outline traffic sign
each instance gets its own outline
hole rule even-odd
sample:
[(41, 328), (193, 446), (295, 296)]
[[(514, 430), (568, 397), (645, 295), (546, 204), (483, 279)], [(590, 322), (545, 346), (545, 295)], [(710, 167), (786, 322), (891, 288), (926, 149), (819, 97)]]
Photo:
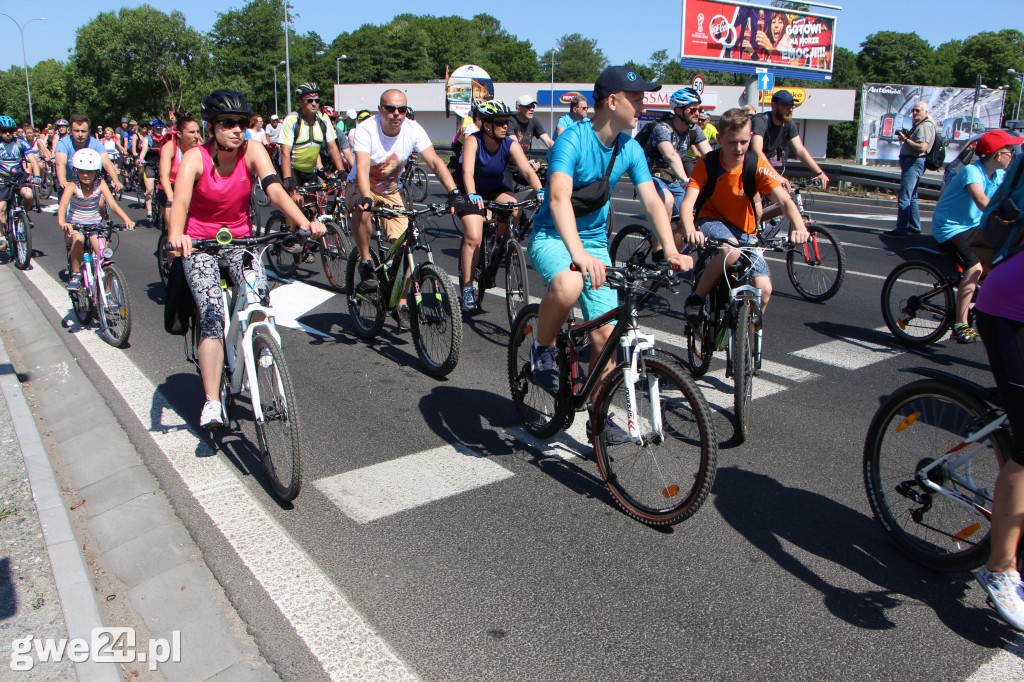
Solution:
[(774, 75), (770, 73), (762, 73), (758, 75), (759, 90), (764, 91), (770, 91), (774, 89)]
[(704, 90), (705, 84), (704, 80), (702, 76), (698, 74), (693, 77), (692, 86), (697, 93), (702, 95)]

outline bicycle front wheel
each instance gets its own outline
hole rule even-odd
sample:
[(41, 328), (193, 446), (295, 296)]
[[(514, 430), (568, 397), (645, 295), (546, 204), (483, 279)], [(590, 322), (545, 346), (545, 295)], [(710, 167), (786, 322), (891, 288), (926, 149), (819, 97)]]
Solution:
[(508, 371), (510, 391), (514, 407), (526, 430), (535, 437), (543, 439), (549, 438), (559, 431), (570, 414), (568, 407), (557, 397), (535, 385), (532, 376), (531, 350), (538, 330), (538, 318), (539, 304), (529, 304), (521, 310), (512, 326), (508, 350)]
[[(275, 274), (284, 279), (292, 278), (298, 268), (299, 255), (290, 253), (279, 242), (272, 244), (264, 250), (267, 267)], [(274, 212), (268, 219), (263, 229), (259, 234), (263, 235), (288, 229), (282, 214)]]
[[(1006, 430), (997, 430), (978, 443), (971, 443), (954, 452), (967, 436), (994, 418), (994, 413), (978, 400), (957, 388), (936, 380), (926, 379), (901, 387), (884, 401), (871, 422), (865, 442), (863, 468), (866, 492), (876, 519), (901, 552), (920, 564), (937, 571), (960, 572), (978, 568), (989, 554), (990, 524), (986, 515), (924, 485), (927, 480), (951, 493), (961, 494), (990, 512), (996, 478), (1005, 459), (1011, 451)], [(923, 474), (924, 469), (937, 462), (941, 463)]]
[(510, 330), (520, 311), (529, 303), (530, 297), (527, 275), (526, 256), (524, 250), (517, 240), (509, 239), (506, 248), (506, 304)]
[(687, 322), (685, 326), (685, 333), (687, 344), (687, 364), (690, 375), (694, 378), (699, 378), (705, 374), (709, 368), (712, 360), (714, 350), (713, 327), (713, 319), (711, 307), (711, 296), (705, 297), (704, 309), (701, 323), (696, 327)]
[(882, 313), (887, 327), (900, 342), (910, 346), (923, 346), (940, 340), (952, 324), (954, 298), (952, 286), (947, 285), (945, 278), (937, 268), (924, 261), (909, 261), (898, 266), (888, 276), (883, 285), (881, 296)]
[(411, 332), (415, 346), (428, 374), (437, 377), (446, 376), (454, 370), (459, 360), (462, 340), (462, 320), (455, 287), (445, 272), (436, 265), (425, 263), (417, 268), (415, 277), (419, 287), (419, 293), (409, 298)]
[(105, 291), (105, 299), (101, 303), (97, 311), (103, 335), (104, 341), (115, 347), (122, 348), (127, 344), (131, 329), (132, 318), (129, 293), (124, 276), (117, 268), (111, 265), (106, 265), (102, 271), (103, 283)]
[(429, 193), (429, 178), (424, 169), (417, 165), (413, 169), (410, 175), (409, 182), (409, 195), (412, 200), (417, 203), (424, 203)]
[(13, 251), (13, 257), (15, 266), (21, 270), (26, 270), (29, 266), (31, 262), (32, 246), (31, 230), (27, 218), (24, 214), (18, 213), (13, 216), (9, 228), (12, 239), (11, 247)]
[[(383, 327), (385, 318), (386, 308), (383, 283), (378, 281), (378, 285), (375, 290), (369, 291), (359, 283), (359, 264), (361, 260), (358, 248), (354, 248), (349, 252), (346, 276), (346, 290), (348, 294), (347, 302), (350, 315), (355, 327), (354, 332), (356, 336), (364, 340), (370, 340), (377, 336)], [(370, 247), (371, 261), (375, 266), (379, 265), (379, 259), (375, 248)]]
[(755, 367), (754, 362), (754, 351), (756, 340), (755, 322), (752, 310), (753, 302), (747, 302), (739, 308), (736, 323), (732, 333), (732, 367), (734, 383), (734, 404), (735, 436), (739, 443), (745, 442), (749, 434), (753, 375)]
[(809, 225), (810, 239), (806, 244), (789, 248), (786, 257), (787, 274), (793, 286), (802, 297), (813, 302), (823, 302), (835, 296), (841, 288), (845, 275), (845, 255), (841, 244), (831, 231), (823, 227)]
[(84, 290), (69, 293), (72, 301), (73, 311), (77, 320), (82, 327), (86, 326), (91, 322), (93, 315), (92, 303), (90, 297), (90, 291)]
[(651, 230), (641, 224), (632, 224), (621, 229), (612, 240), (609, 250), (611, 259), (614, 266), (620, 267), (630, 264), (639, 265), (652, 263), (652, 254), (655, 249), (656, 240)]
[[(617, 367), (604, 383), (595, 402), (594, 447), (602, 474), (618, 505), (633, 518), (654, 526), (676, 524), (690, 517), (699, 509), (709, 493), (715, 479), (718, 442), (709, 407), (703, 395), (685, 371), (675, 363), (663, 357), (644, 357), (638, 365), (639, 375), (634, 385), (635, 399), (631, 415), (625, 369)], [(639, 442), (632, 440), (619, 444), (609, 444), (606, 426), (610, 417), (617, 426), (625, 429), (631, 420), (639, 432)]]
[(329, 284), (335, 291), (342, 292), (346, 291), (346, 273), (348, 257), (353, 245), (346, 245), (342, 238), (339, 226), (333, 220), (323, 220), (327, 232), (320, 239), (320, 253), (323, 269)]
[(301, 488), (301, 432), (293, 383), (282, 351), (274, 339), (267, 335), (258, 333), (253, 336), (252, 348), (255, 360), (255, 383), (263, 418), (255, 421), (258, 445), (265, 470), (274, 493), (281, 501), (290, 502), (296, 498)]
[(166, 231), (162, 231), (158, 239), (156, 255), (160, 280), (166, 290), (170, 267), (170, 263), (167, 252), (169, 248)]
[(271, 202), (269, 198), (263, 189), (261, 182), (255, 181), (252, 186), (251, 194), (253, 200), (258, 206), (263, 207), (269, 206)]

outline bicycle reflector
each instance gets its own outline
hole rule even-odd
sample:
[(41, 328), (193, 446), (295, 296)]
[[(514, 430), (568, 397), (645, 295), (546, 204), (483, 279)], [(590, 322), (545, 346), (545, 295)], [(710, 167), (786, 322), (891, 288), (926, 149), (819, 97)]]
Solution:
[(921, 415), (921, 412), (915, 412), (902, 420), (897, 427), (895, 431), (898, 433), (904, 430), (914, 423)]
[(221, 245), (225, 245), (231, 243), (232, 239), (232, 235), (229, 229), (225, 226), (220, 228), (216, 235), (216, 239), (217, 243)]

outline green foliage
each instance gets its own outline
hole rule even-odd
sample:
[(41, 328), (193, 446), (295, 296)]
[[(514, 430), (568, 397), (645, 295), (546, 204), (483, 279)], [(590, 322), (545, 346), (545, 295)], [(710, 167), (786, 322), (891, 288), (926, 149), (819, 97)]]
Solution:
[[(554, 59), (554, 81), (592, 83), (608, 64), (608, 60), (594, 39), (586, 38), (578, 33), (563, 35), (557, 42), (557, 55)], [(542, 74), (551, 74), (552, 51), (548, 50), (540, 58), (540, 70)]]
[(971, 36), (964, 41), (958, 58), (952, 68), (953, 83), (960, 87), (974, 87), (978, 75), (982, 76), (982, 81), (991, 88), (1006, 84), (1011, 84), (1014, 80), (1006, 69), (1013, 68), (1020, 73), (1024, 68), (1024, 33), (1015, 29), (1004, 29), (998, 32), (984, 32)]
[(857, 64), (867, 82), (921, 85), (929, 85), (934, 59), (934, 51), (929, 44), (915, 32), (905, 33), (890, 31), (882, 31), (869, 35), (861, 45), (861, 50), (857, 58)]

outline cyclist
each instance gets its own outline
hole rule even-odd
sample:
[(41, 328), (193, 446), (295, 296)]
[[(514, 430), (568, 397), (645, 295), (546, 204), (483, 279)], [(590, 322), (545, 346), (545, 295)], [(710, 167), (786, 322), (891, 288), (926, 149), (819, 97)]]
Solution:
[[(38, 180), (39, 170), (35, 157), (31, 152), (31, 147), (22, 139), (14, 136), (17, 125), (14, 119), (5, 115), (0, 115), (0, 177), (17, 179), (24, 178), (26, 163), (34, 177)], [(7, 248), (6, 238), (7, 202), (15, 199), (14, 189), (17, 185), (4, 184), (0, 184), (0, 250)], [(27, 212), (33, 201), (33, 193), (30, 187), (22, 185), (19, 191), (24, 206)]]
[[(378, 285), (370, 258), (371, 223), (369, 209), (373, 206), (387, 206), (403, 209), (404, 203), (400, 193), (402, 172), (410, 156), (415, 153), (421, 157), (449, 193), (449, 202), (459, 204), (463, 199), (448, 169), (437, 154), (425, 130), (417, 122), (405, 120), (408, 107), (406, 96), (401, 90), (389, 89), (380, 96), (377, 116), (369, 117), (354, 130), (352, 143), (356, 164), (347, 177), (346, 201), (352, 212), (353, 236), (361, 258), (359, 273), (361, 285), (367, 291), (375, 291)], [(403, 234), (408, 222), (405, 216), (383, 221), (388, 240), (395, 240)], [(399, 328), (407, 328), (408, 309), (403, 300), (397, 311)]]
[(102, 139), (100, 141), (109, 157), (111, 161), (117, 164), (121, 156), (126, 152), (119, 139), (115, 135), (114, 130), (108, 126), (104, 128)]
[[(320, 88), (315, 83), (303, 83), (293, 92), (299, 104), (298, 112), (289, 115), (284, 119), (281, 143), (281, 175), (284, 188), (290, 192), (296, 205), (301, 207), (305, 200), (296, 190), (296, 186), (315, 181), (315, 169), (322, 150), (326, 148), (335, 168), (343, 167), (337, 144), (335, 128), (326, 116), (320, 112), (321, 98)], [(287, 248), (294, 253), (301, 250), (302, 244), (295, 244)], [(294, 223), (289, 220), (288, 225), (294, 227)]]
[[(762, 156), (778, 171), (783, 169), (787, 151), (786, 142), (791, 144), (796, 157), (815, 175), (811, 176), (819, 180), (823, 189), (827, 188), (829, 179), (802, 143), (797, 125), (792, 119), (796, 104), (794, 96), (787, 90), (778, 90), (773, 95), (771, 101), (771, 110), (752, 116), (753, 136), (751, 146), (755, 152)], [(791, 184), (782, 174), (778, 172), (780, 182), (788, 193), (792, 190)], [(765, 219), (782, 213), (777, 209), (766, 211)]]
[[(68, 181), (62, 193), (57, 212), (59, 223), (70, 246), (67, 290), (73, 292), (81, 291), (83, 287), (81, 269), (84, 241), (84, 236), (76, 230), (76, 226), (99, 226), (103, 221), (100, 204), (101, 197), (130, 230), (134, 229), (134, 223), (114, 199), (108, 185), (99, 175), (103, 165), (100, 154), (91, 148), (84, 148), (75, 152), (72, 158), (72, 166), (75, 171), (74, 179)], [(96, 237), (91, 237), (94, 251), (99, 247)]]
[[(752, 128), (750, 119), (743, 110), (734, 108), (725, 112), (720, 121), (718, 138), (721, 149), (697, 161), (690, 179), (680, 211), (684, 238), (691, 247), (702, 248), (706, 236), (745, 244), (754, 242), (758, 223), (753, 194), (745, 192), (744, 167), (752, 173), (757, 194), (770, 195), (783, 209), (791, 224), (789, 239), (794, 244), (806, 243), (809, 234), (795, 205), (778, 180), (778, 176), (764, 158), (752, 149)], [(723, 274), (723, 260), (731, 264), (739, 258), (740, 253), (728, 246), (723, 246), (704, 271), (696, 289), (685, 301), (685, 311), (690, 322), (697, 325), (703, 311), (705, 298)], [(770, 274), (766, 263), (761, 258), (755, 265), (754, 285), (762, 290), (762, 310), (766, 307), (772, 292)], [(708, 197), (702, 190), (709, 182), (708, 163), (718, 167), (720, 173), (714, 182), (713, 193)], [(695, 217), (694, 212), (699, 197), (704, 197)]]
[(683, 185), (689, 181), (689, 172), (683, 160), (688, 150), (696, 149), (702, 157), (712, 149), (698, 123), (701, 101), (701, 96), (693, 87), (684, 87), (674, 92), (669, 101), (672, 111), (670, 120), (656, 122), (644, 146), (644, 153), (656, 188), (664, 203), (670, 219), (678, 218), (685, 191)]
[(248, 140), (254, 140), (262, 144), (267, 145), (267, 140), (266, 133), (263, 127), (263, 121), (261, 116), (257, 115), (250, 120), (250, 124), (245, 133), (245, 138)]
[(69, 134), (69, 129), (70, 123), (65, 119), (60, 118), (54, 123), (56, 130), (52, 133), (49, 146), (52, 151), (56, 152), (56, 149), (58, 142)]
[[(37, 159), (40, 158), (47, 162), (51, 161), (52, 155), (46, 145), (43, 135), (38, 135), (30, 123), (25, 122), (21, 127), (24, 132), (24, 139), (32, 147), (32, 153), (38, 154)], [(42, 163), (40, 163), (40, 170), (44, 169)]]
[[(510, 159), (528, 181), (535, 193), (541, 189), (541, 184), (517, 140), (507, 133), (511, 113), (503, 101), (493, 100), (481, 103), (477, 109), (481, 122), (479, 131), (466, 137), (463, 149), (462, 178), (466, 201), (457, 213), (465, 226), (461, 249), (461, 271), (462, 303), (464, 311), (476, 310), (478, 306), (473, 285), (473, 274), (480, 255), (479, 251), (486, 214), (485, 201), (514, 202), (516, 198), (505, 184), (505, 169)], [(503, 223), (498, 229), (502, 235), (507, 228)]]
[(975, 343), (979, 338), (977, 332), (968, 325), (968, 311), (983, 270), (982, 265), (971, 246), (979, 227), (982, 212), (1004, 179), (1005, 169), (1012, 162), (1014, 145), (1024, 142), (1024, 137), (1013, 137), (1003, 130), (996, 130), (985, 133), (977, 142), (975, 150), (979, 158), (962, 169), (944, 190), (933, 212), (932, 229), (940, 250), (954, 257), (963, 271), (957, 294), (952, 336), (961, 344)]
[(280, 144), (283, 127), (282, 123), (277, 114), (270, 115), (270, 121), (264, 129), (267, 137), (267, 144)]
[[(679, 254), (672, 237), (669, 222), (651, 179), (641, 146), (628, 135), (643, 111), (643, 92), (656, 91), (662, 86), (644, 81), (630, 66), (610, 66), (601, 73), (594, 85), (594, 115), (592, 125), (573, 125), (559, 137), (550, 155), (547, 195), (535, 216), (528, 249), (533, 268), (541, 275), (548, 289), (539, 307), (537, 341), (530, 351), (533, 377), (539, 388), (556, 393), (559, 379), (554, 345), (558, 332), (578, 299), (585, 319), (594, 319), (618, 306), (617, 292), (603, 286), (606, 266), (610, 265), (606, 227), (611, 194), (619, 178), (627, 172), (669, 260), (682, 270), (692, 269), (692, 258)], [(613, 328), (606, 326), (590, 333), (592, 369)], [(628, 434), (609, 419), (605, 426), (609, 442), (622, 443)], [(580, 272), (569, 270), (574, 264)]]
[(119, 180), (119, 171), (109, 158), (103, 145), (89, 134), (90, 119), (83, 115), (74, 115), (71, 120), (71, 133), (60, 140), (55, 151), (56, 160), (55, 164), (59, 188), (63, 191), (68, 182), (75, 177), (75, 170), (70, 163), (75, 152), (83, 148), (89, 148), (97, 151), (100, 155), (103, 168), (111, 179), (111, 185), (115, 191), (121, 189), (121, 184)]
[(164, 140), (165, 126), (162, 120), (154, 119), (149, 123), (150, 133), (141, 135), (138, 163), (142, 170), (145, 193), (145, 207), (148, 214), (152, 211), (152, 201), (155, 188), (156, 177), (159, 169), (160, 155), (160, 150)]
[[(283, 189), (263, 145), (245, 143), (244, 132), (254, 112), (243, 94), (229, 90), (216, 90), (203, 99), (201, 105), (202, 118), (207, 122), (211, 140), (183, 153), (174, 187), (175, 199), (171, 206), (168, 241), (184, 258), (184, 269), (199, 312), (200, 324), (199, 363), (206, 399), (200, 417), (200, 427), (223, 426), (219, 390), (223, 361), (223, 335), (226, 314), (222, 305), (218, 256), (192, 251), (192, 239), (214, 238), (221, 227), (227, 227), (235, 238), (250, 237), (253, 229), (249, 213), (249, 202), (254, 176), (260, 177), (264, 189), (274, 205), (298, 224), (311, 230), (314, 237), (322, 236), (326, 230), (320, 222), (309, 222)], [(222, 250), (219, 256), (229, 261), (233, 282), (244, 283), (246, 270), (255, 273), (257, 291), (262, 299), (268, 297), (266, 276), (259, 259), (248, 259), (244, 248)]]
[[(167, 143), (161, 148), (158, 181), (159, 188), (157, 194), (158, 206), (163, 206), (164, 216), (164, 224), (169, 226), (170, 210), (174, 197), (174, 184), (183, 154), (198, 145), (201, 139), (201, 135), (198, 122), (190, 115), (186, 113), (182, 113), (177, 116), (175, 124), (175, 132)], [(180, 254), (170, 251), (168, 257), (168, 261)]]
[[(340, 119), (339, 113), (332, 107), (324, 104), (323, 113), (327, 116), (334, 126), (336, 135), (336, 141), (346, 174), (354, 167), (355, 160), (348, 137), (345, 133), (344, 128), (344, 124)], [(331, 173), (333, 170), (329, 155), (326, 159), (321, 152), (321, 161), (326, 169)]]
[(581, 95), (575, 95), (570, 102), (570, 112), (560, 117), (556, 125), (554, 139), (557, 140), (557, 137), (568, 127), (582, 121), (590, 122), (587, 116), (589, 109), (589, 105), (585, 96)]

